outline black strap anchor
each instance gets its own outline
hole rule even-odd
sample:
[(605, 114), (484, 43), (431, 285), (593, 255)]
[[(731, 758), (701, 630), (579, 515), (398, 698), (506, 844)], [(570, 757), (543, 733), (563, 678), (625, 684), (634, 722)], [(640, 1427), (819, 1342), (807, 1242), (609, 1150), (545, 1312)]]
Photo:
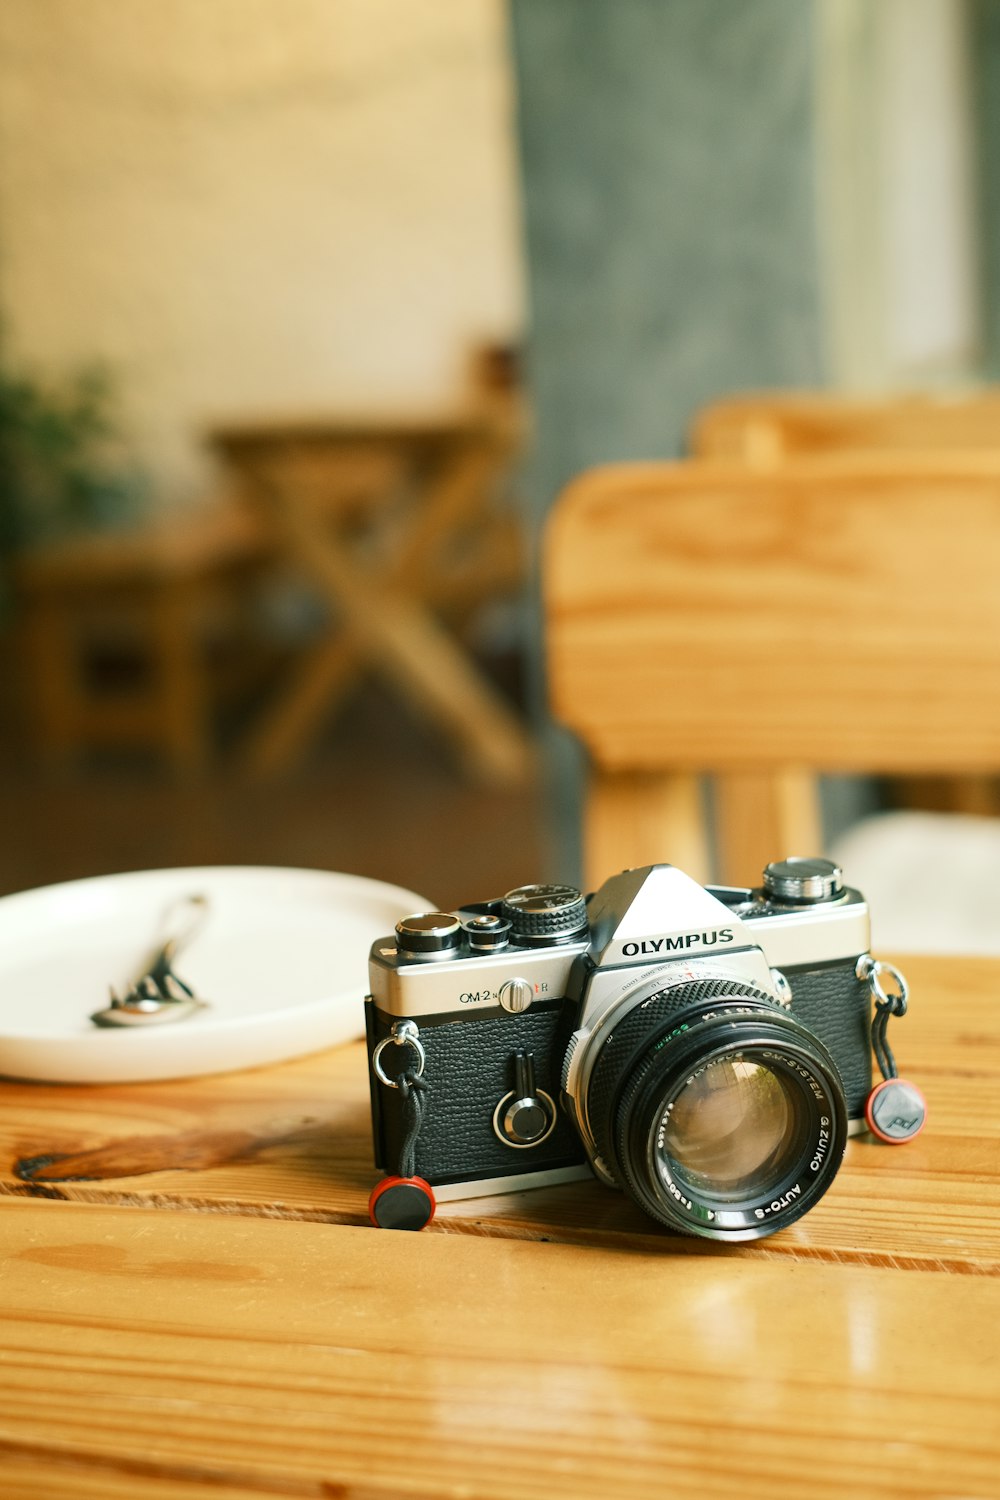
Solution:
[[(908, 1000), (908, 985), (903, 975), (893, 965), (877, 961), (866, 954), (859, 962), (857, 969), (858, 977), (867, 980), (874, 1000), (874, 1010), (871, 1023), (871, 1043), (883, 1079), (871, 1090), (865, 1108), (865, 1118), (872, 1133), (884, 1143), (899, 1144), (914, 1138), (926, 1124), (927, 1108), (923, 1095), (915, 1085), (899, 1076), (895, 1058), (888, 1040), (888, 1025), (892, 1017), (906, 1015)], [(883, 975), (890, 980), (892, 988), (887, 990), (883, 982)]]
[[(379, 1042), (372, 1055), (372, 1067), (382, 1086), (399, 1089), (402, 1095), (403, 1140), (400, 1147), (396, 1173), (387, 1175), (373, 1190), (369, 1200), (369, 1215), (376, 1227), (413, 1231), (422, 1229), (431, 1221), (437, 1207), (432, 1188), (423, 1178), (415, 1176), (416, 1151), (425, 1112), (430, 1085), (424, 1077), (426, 1057), (416, 1024), (410, 1021), (394, 1023), (391, 1033)], [(413, 1055), (402, 1070), (391, 1077), (381, 1064), (382, 1053), (389, 1044), (408, 1047)]]

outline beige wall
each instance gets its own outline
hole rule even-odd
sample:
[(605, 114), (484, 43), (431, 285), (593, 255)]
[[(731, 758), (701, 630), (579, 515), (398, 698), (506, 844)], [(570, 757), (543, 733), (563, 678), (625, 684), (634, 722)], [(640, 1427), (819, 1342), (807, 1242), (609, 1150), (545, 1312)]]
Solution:
[(207, 478), (195, 433), (212, 414), (442, 398), (461, 380), (464, 345), (480, 336), (508, 338), (520, 328), (522, 298), (510, 94), (502, 0), (4, 0), (0, 10), (0, 305), (16, 356), (53, 371), (101, 356), (119, 371), (137, 444), (171, 496), (194, 492)]

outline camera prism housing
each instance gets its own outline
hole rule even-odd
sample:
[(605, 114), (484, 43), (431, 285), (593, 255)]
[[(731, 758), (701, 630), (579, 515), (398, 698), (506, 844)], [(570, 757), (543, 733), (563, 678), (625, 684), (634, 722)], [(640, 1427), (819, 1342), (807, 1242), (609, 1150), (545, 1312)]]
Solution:
[[(586, 901), (573, 887), (532, 885), (451, 913), (416, 914), (372, 946), (366, 1012), (376, 1164), (395, 1172), (404, 1152), (439, 1200), (549, 1185), (594, 1173), (607, 1185), (621, 1188), (653, 1218), (677, 1231), (730, 1240), (754, 1239), (789, 1224), (813, 1205), (834, 1179), (851, 1126), (860, 1128), (871, 1083), (871, 997), (863, 963), (871, 946), (868, 906), (826, 859), (788, 859), (768, 865), (761, 888), (703, 886), (669, 864), (649, 866), (616, 874)], [(399, 1080), (419, 1075), (424, 1103), (417, 1132)]]

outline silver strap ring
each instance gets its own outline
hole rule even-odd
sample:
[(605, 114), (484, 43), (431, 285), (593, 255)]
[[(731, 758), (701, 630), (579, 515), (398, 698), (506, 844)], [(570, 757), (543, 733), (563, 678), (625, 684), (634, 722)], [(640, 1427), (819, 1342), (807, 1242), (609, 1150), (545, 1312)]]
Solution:
[(401, 1029), (399, 1034), (386, 1036), (377, 1044), (372, 1056), (372, 1067), (380, 1082), (392, 1088), (399, 1088), (399, 1082), (387, 1075), (380, 1062), (381, 1053), (388, 1045), (407, 1045), (413, 1048), (417, 1055), (418, 1064), (415, 1076), (420, 1077), (424, 1072), (426, 1061), (425, 1050), (414, 1027), (413, 1031)]
[[(897, 968), (890, 964), (874, 960), (869, 963), (866, 975), (872, 994), (877, 1001), (885, 1006), (899, 1004), (905, 1008), (908, 995), (908, 986), (904, 977)], [(887, 993), (881, 981), (882, 975), (887, 975), (897, 985), (897, 992), (893, 994)]]

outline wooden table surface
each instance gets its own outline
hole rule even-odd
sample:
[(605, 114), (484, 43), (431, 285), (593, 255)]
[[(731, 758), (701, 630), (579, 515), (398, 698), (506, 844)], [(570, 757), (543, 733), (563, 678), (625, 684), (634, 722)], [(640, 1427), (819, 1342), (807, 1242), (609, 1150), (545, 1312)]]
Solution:
[(855, 1138), (834, 1186), (815, 1210), (786, 1231), (746, 1247), (724, 1247), (661, 1233), (622, 1197), (594, 1183), (445, 1206), (424, 1234), (393, 1234), (366, 1227), (371, 1168), (364, 1050), (356, 1045), (269, 1069), (178, 1083), (86, 1088), (0, 1083), (0, 1494), (6, 1497), (247, 1497), (519, 1496), (966, 1497), (1000, 1496), (1000, 963), (982, 960), (899, 959), (912, 984), (911, 1015), (894, 1025), (898, 1059), (929, 1098), (930, 1122), (919, 1139), (898, 1149)]

